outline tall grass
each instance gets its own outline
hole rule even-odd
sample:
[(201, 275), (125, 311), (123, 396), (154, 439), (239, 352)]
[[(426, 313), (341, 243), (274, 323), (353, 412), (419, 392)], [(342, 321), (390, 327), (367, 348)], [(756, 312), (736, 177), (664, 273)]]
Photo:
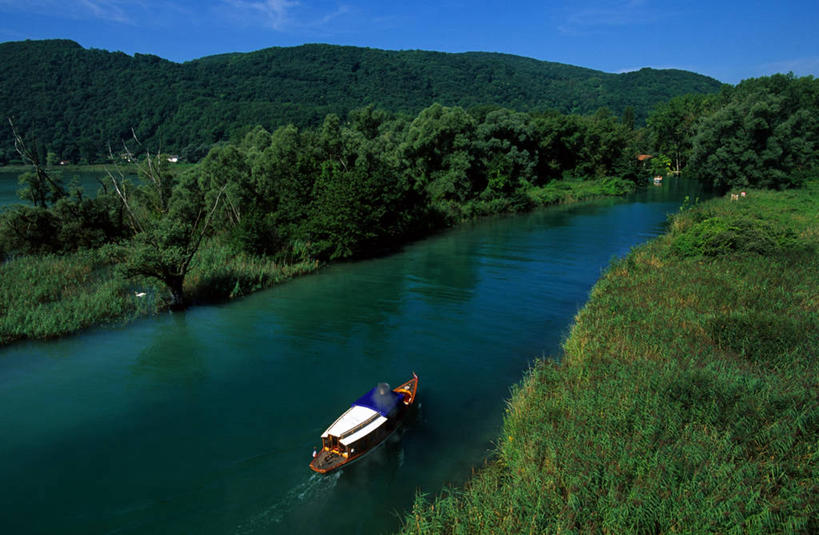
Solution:
[(155, 310), (155, 302), (148, 300), (138, 299), (135, 294), (134, 284), (118, 276), (103, 254), (97, 251), (83, 251), (72, 254), (21, 257), (0, 264), (0, 345), (26, 338), (45, 338), (59, 336), (101, 323), (127, 320), (134, 317), (151, 313)]
[[(86, 250), (71, 254), (20, 257), (0, 264), (0, 345), (23, 339), (51, 338), (75, 332), (92, 326), (109, 323), (123, 323), (138, 317), (153, 314), (170, 305), (169, 294), (159, 282), (146, 278), (126, 279), (109, 260), (103, 250)], [(238, 297), (318, 268), (317, 262), (303, 262), (292, 264), (279, 264), (265, 258), (233, 253), (228, 247), (211, 241), (199, 251), (193, 269), (186, 280), (185, 291), (194, 301), (211, 302)]]
[(238, 297), (266, 288), (293, 277), (313, 271), (320, 266), (316, 260), (301, 261), (288, 264), (275, 262), (271, 257), (260, 257), (241, 252), (237, 254), (230, 246), (214, 241), (206, 244), (199, 253), (185, 284), (185, 291), (195, 301), (204, 302), (221, 301)]
[[(819, 341), (819, 184), (814, 182), (804, 191), (778, 193), (754, 191), (738, 202), (715, 200), (675, 216), (666, 235), (614, 263), (596, 286), (565, 341), (562, 363), (540, 359), (513, 390), (494, 457), (462, 490), (450, 489), (433, 500), (419, 494), (401, 533), (816, 533), (819, 529), (819, 370), (817, 355)], [(714, 223), (704, 232), (702, 222)]]

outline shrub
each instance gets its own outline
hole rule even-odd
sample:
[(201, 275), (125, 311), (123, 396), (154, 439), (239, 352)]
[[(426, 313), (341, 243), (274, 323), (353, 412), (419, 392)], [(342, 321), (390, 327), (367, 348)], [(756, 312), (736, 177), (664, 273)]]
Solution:
[(795, 242), (795, 233), (789, 229), (778, 228), (770, 223), (747, 217), (738, 218), (712, 217), (696, 224), (673, 238), (671, 250), (680, 257), (708, 256), (712, 257), (737, 253), (753, 253), (766, 256), (781, 252), (793, 246)]

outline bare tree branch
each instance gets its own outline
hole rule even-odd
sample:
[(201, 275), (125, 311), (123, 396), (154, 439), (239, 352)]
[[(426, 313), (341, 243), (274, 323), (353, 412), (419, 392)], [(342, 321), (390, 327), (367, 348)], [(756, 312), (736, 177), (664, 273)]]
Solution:
[[(23, 139), (17, 132), (12, 118), (8, 116), (8, 121), (12, 130), (14, 141), (14, 146), (16, 151), (24, 161), (28, 161), (34, 168), (38, 181), (44, 184), (48, 184), (52, 194), (52, 201), (66, 196), (66, 192), (63, 186), (52, 178), (41, 165), (38, 154), (27, 147)], [(45, 206), (47, 203), (47, 199), (44, 194), (41, 199), (33, 199), (34, 204)]]

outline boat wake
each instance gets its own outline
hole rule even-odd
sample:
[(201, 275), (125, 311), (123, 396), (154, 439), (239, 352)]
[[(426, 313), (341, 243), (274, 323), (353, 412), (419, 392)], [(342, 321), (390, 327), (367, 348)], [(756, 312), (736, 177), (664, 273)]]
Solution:
[(330, 493), (339, 480), (341, 472), (329, 475), (311, 474), (306, 480), (297, 485), (270, 505), (237, 526), (234, 531), (234, 535), (245, 535), (268, 531), (270, 527), (281, 523), (288, 513), (300, 505), (313, 500), (319, 500)]

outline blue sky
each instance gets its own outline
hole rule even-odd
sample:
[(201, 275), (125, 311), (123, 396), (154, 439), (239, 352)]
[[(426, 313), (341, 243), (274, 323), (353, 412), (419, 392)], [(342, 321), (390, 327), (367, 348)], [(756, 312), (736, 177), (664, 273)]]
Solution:
[(685, 69), (708, 75), (729, 83), (777, 72), (819, 76), (819, 1), (717, 1), (586, 0), (506, 2), (327, 0), (0, 0), (0, 41), (55, 38), (73, 39), (85, 47), (154, 54), (177, 62), (214, 54), (311, 43), (329, 43), (397, 50), (418, 49), (452, 52), (475, 51), (502, 52), (619, 73), (644, 67)]

